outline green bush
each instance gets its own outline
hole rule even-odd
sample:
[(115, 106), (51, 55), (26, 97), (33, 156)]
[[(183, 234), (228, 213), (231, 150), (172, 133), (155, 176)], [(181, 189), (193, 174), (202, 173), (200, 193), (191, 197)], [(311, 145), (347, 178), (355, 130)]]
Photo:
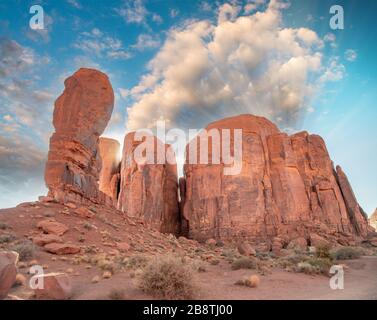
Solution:
[(139, 287), (145, 292), (158, 299), (179, 300), (193, 299), (196, 289), (193, 282), (193, 276), (191, 268), (183, 263), (181, 259), (180, 259), (167, 256), (156, 258), (149, 263), (141, 273), (139, 280)]

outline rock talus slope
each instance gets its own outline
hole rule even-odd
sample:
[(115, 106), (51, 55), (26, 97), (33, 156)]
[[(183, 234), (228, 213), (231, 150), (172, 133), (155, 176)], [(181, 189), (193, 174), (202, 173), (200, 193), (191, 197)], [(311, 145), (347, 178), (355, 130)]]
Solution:
[[(272, 123), (265, 118), (248, 115), (242, 115), (225, 119), (209, 124), (206, 130), (242, 128), (242, 171), (236, 175), (224, 175), (224, 164), (221, 158), (220, 164), (191, 164), (186, 162), (184, 170), (185, 176), (184, 194), (183, 196), (182, 215), (188, 227), (188, 235), (196, 239), (207, 238), (242, 239), (246, 238), (260, 242), (271, 242), (273, 238), (278, 237), (283, 246), (293, 239), (303, 237), (310, 243), (318, 234), (335, 241), (340, 239), (344, 242), (351, 241), (355, 237), (364, 237), (368, 233), (367, 220), (362, 214), (347, 178), (340, 168), (335, 171), (322, 137), (302, 132), (290, 136), (282, 132)], [(231, 134), (231, 145), (234, 138)], [(209, 147), (209, 154), (213, 153)]]

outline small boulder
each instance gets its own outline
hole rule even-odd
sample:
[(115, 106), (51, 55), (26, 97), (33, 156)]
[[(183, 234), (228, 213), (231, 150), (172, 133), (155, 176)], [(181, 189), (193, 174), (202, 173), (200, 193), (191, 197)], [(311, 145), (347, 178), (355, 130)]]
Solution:
[(61, 236), (68, 231), (69, 228), (65, 225), (56, 221), (52, 220), (44, 220), (40, 222), (39, 222), (37, 226), (38, 228), (43, 230), (45, 233), (50, 234), (54, 234), (60, 236)]
[(121, 243), (117, 243), (117, 248), (121, 251), (125, 252), (129, 251), (131, 247), (130, 246), (127, 242), (119, 242)]
[(280, 254), (280, 252), (283, 247), (283, 243), (282, 239), (281, 239), (277, 237), (275, 237), (272, 242), (272, 252), (275, 254)]
[(75, 254), (80, 252), (80, 247), (77, 246), (72, 244), (66, 243), (50, 243), (46, 245), (45, 244), (44, 248), (47, 252), (58, 255)]
[(215, 239), (208, 239), (207, 241), (206, 239), (206, 244), (210, 247), (212, 248), (216, 246), (217, 242)]
[(33, 238), (33, 241), (36, 245), (41, 246), (45, 246), (46, 244), (53, 243), (62, 243), (63, 241), (60, 237), (54, 234), (41, 234), (43, 235), (39, 235)]
[(0, 300), (4, 299), (15, 282), (16, 281), (17, 269), (16, 265), (17, 265), (19, 255), (15, 252), (11, 251), (0, 252)]
[(70, 298), (72, 293), (72, 288), (70, 278), (64, 273), (50, 273), (36, 276), (36, 282), (41, 283), (38, 281), (43, 281), (43, 288), (34, 289), (35, 294), (38, 299), (49, 299), (62, 300), (66, 300)]
[(95, 215), (94, 214), (92, 211), (85, 207), (80, 207), (73, 212), (78, 216), (82, 218), (91, 218)]
[(311, 233), (310, 236), (310, 240), (311, 246), (318, 247), (326, 246), (330, 246), (330, 242), (328, 241), (324, 238), (315, 233)]
[(254, 256), (256, 255), (256, 251), (255, 250), (249, 243), (245, 242), (238, 244), (237, 248), (239, 253), (242, 255), (247, 256)]
[(303, 237), (299, 237), (290, 241), (287, 247), (287, 249), (294, 249), (302, 251), (306, 251), (307, 249), (307, 240)]

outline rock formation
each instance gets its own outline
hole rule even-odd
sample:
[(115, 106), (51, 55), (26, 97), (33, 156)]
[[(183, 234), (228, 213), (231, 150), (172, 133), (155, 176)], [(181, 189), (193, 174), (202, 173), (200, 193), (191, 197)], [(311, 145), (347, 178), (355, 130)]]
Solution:
[(99, 181), (99, 190), (109, 196), (116, 203), (118, 195), (118, 186), (120, 179), (120, 174), (119, 169), (120, 159), (118, 159), (120, 148), (119, 142), (113, 139), (105, 138), (101, 137), (99, 140), (99, 147), (102, 164)]
[(106, 201), (105, 195), (99, 191), (98, 183), (101, 166), (98, 148), (98, 141), (111, 117), (114, 101), (114, 93), (108, 78), (105, 74), (93, 69), (80, 69), (65, 81), (65, 89), (62, 95), (56, 100), (53, 118), (55, 131), (51, 138), (47, 164), (45, 170), (45, 182), (49, 189), (49, 196), (60, 202), (65, 202), (69, 201), (102, 203)]
[(372, 228), (374, 228), (374, 229), (377, 233), (377, 208), (371, 216), (369, 220), (369, 223)]
[(162, 163), (157, 163), (157, 150), (161, 150), (168, 157), (174, 158), (173, 150), (156, 138), (151, 136), (148, 140), (152, 142), (154, 152), (151, 155), (153, 159), (150, 163), (141, 163), (140, 158), (137, 162), (135, 156), (138, 147), (142, 148), (146, 140), (136, 142), (135, 133), (129, 133), (125, 138), (121, 165), (120, 182), (120, 191), (118, 199), (118, 208), (124, 212), (129, 216), (141, 218), (145, 224), (161, 232), (178, 234), (180, 228), (179, 223), (178, 191), (177, 174), (176, 164)]
[(11, 251), (1, 251), (0, 254), (0, 300), (4, 299), (15, 282), (17, 273), (17, 264), (19, 256), (18, 253)]
[[(367, 222), (360, 209), (347, 178), (339, 166), (335, 171), (324, 142), (321, 137), (302, 132), (290, 136), (282, 132), (272, 123), (265, 118), (248, 115), (241, 115), (212, 123), (205, 129), (242, 129), (242, 171), (236, 175), (224, 175), (225, 166), (222, 157), (219, 164), (191, 164), (186, 161), (184, 169), (185, 183), (180, 189), (185, 193), (181, 196), (184, 200), (182, 215), (188, 227), (188, 236), (197, 239), (217, 238), (237, 240), (246, 239), (271, 246), (284, 247), (292, 240), (304, 237), (309, 244), (323, 237), (331, 241), (338, 241), (351, 244), (354, 238), (367, 236)], [(191, 141), (187, 147), (193, 146), (198, 141)], [(212, 153), (209, 143), (209, 159)], [(230, 145), (234, 143), (232, 133)]]

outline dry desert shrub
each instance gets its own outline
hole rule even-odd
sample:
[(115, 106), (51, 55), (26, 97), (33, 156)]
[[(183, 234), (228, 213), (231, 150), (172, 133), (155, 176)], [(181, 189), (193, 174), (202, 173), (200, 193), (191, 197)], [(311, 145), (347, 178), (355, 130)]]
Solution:
[(5, 243), (9, 243), (15, 240), (16, 238), (16, 236), (12, 234), (3, 234), (5, 235), (0, 235), (0, 244)]
[(243, 279), (239, 280), (234, 284), (238, 285), (245, 286), (253, 288), (257, 288), (258, 287), (260, 283), (260, 279), (258, 275), (252, 275), (248, 277), (246, 277)]
[(360, 258), (363, 254), (364, 253), (363, 248), (353, 247), (340, 247), (342, 248), (338, 248), (331, 251), (331, 257), (336, 260), (347, 260), (356, 259)]
[(133, 269), (137, 269), (144, 268), (148, 263), (150, 259), (150, 258), (146, 256), (141, 254), (137, 254), (123, 260), (123, 264), (124, 264), (126, 268)]
[(35, 251), (35, 247), (32, 242), (28, 241), (22, 241), (12, 247), (11, 249), (19, 254), (19, 260), (21, 261), (25, 261), (29, 260), (34, 257)]
[(330, 250), (330, 246), (328, 245), (321, 245), (317, 247), (316, 246), (316, 251), (315, 253), (316, 257), (320, 258), (324, 258), (331, 259)]
[(9, 225), (8, 224), (4, 222), (0, 222), (0, 230), (5, 230), (9, 228)]
[(120, 289), (112, 289), (109, 294), (109, 299), (112, 300), (124, 300), (125, 296), (125, 294), (124, 290)]
[(241, 257), (241, 258), (234, 260), (232, 264), (232, 268), (233, 270), (248, 269), (257, 269), (258, 267), (258, 259), (253, 257)]
[(152, 260), (145, 268), (142, 272), (139, 279), (139, 287), (145, 292), (158, 299), (177, 300), (182, 300), (193, 299), (196, 288), (194, 284), (192, 269), (183, 263), (181, 259), (170, 256), (163, 256)]
[(298, 272), (302, 272), (308, 274), (321, 274), (328, 275), (330, 269), (332, 265), (332, 261), (330, 259), (326, 258), (311, 258), (304, 261), (300, 262), (297, 264), (296, 271)]

